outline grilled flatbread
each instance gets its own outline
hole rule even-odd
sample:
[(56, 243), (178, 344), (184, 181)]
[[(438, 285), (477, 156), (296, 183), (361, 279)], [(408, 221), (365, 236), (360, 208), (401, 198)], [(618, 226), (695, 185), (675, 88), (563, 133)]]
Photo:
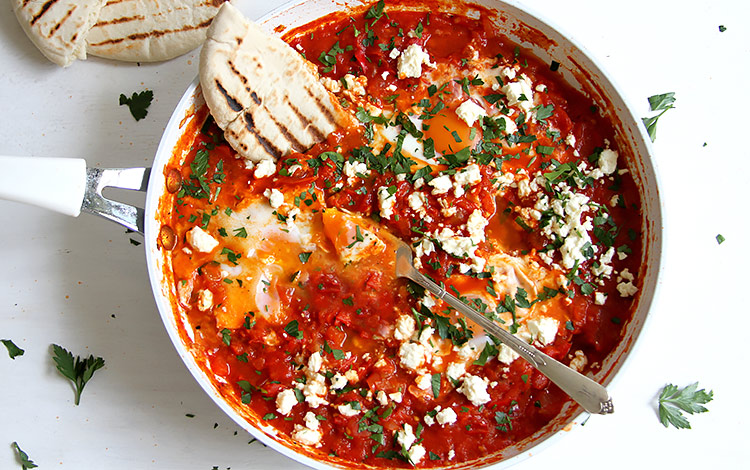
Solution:
[(203, 93), (212, 115), (232, 147), (243, 157), (255, 162), (266, 159), (275, 160), (294, 151), (303, 151), (320, 141), (338, 127), (348, 127), (351, 123), (351, 118), (321, 84), (316, 71), (300, 54), (279, 38), (267, 35), (256, 24), (247, 20), (229, 3), (222, 6), (208, 32), (208, 38), (201, 52), (200, 63), (200, 77)]
[(86, 58), (86, 35), (91, 27), (95, 23), (106, 0), (12, 0), (13, 8), (19, 22), (30, 39), (49, 60), (63, 67), (69, 66), (74, 60)]
[(87, 50), (89, 54), (110, 59), (137, 62), (149, 62), (167, 60), (183, 54), (199, 46), (206, 39), (206, 32), (212, 20), (221, 6), (226, 0), (108, 0), (102, 9), (97, 22), (92, 27), (87, 37)]

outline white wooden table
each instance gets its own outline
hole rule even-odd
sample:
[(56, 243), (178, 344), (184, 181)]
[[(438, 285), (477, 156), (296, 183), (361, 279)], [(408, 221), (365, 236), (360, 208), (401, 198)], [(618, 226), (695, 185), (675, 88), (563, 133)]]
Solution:
[[(627, 367), (611, 389), (618, 410), (613, 416), (591, 418), (588, 423), (516, 468), (527, 470), (557, 468), (597, 469), (668, 468), (746, 468), (749, 414), (747, 405), (750, 320), (746, 275), (750, 260), (750, 228), (747, 192), (750, 156), (747, 108), (750, 102), (750, 3), (739, 0), (718, 2), (633, 0), (626, 2), (530, 0), (524, 2), (554, 21), (598, 58), (629, 100), (645, 115), (648, 95), (676, 91), (677, 105), (660, 119), (655, 149), (665, 207), (664, 265), (660, 291), (648, 328)], [(0, 347), (0, 469), (20, 469), (10, 445), (15, 440), (42, 469), (222, 469), (299, 468), (298, 464), (257, 443), (225, 416), (195, 383), (171, 346), (151, 296), (142, 247), (130, 243), (138, 238), (116, 225), (85, 214), (76, 219), (0, 200), (0, 338), (10, 338), (27, 353), (13, 362)], [(117, 64), (93, 58), (63, 70), (44, 59), (18, 26), (8, 1), (0, 9), (0, 155), (84, 156), (92, 167), (149, 166), (163, 128), (184, 89), (197, 73), (197, 51), (162, 64)], [(692, 430), (664, 429), (657, 419), (654, 399), (667, 381), (683, 386), (696, 380), (716, 393), (708, 413), (691, 417)], [(78, 354), (102, 355), (108, 364), (89, 383), (77, 408), (69, 383), (58, 375), (50, 358), (50, 343), (58, 343)], [(136, 123), (117, 97), (149, 87), (156, 96), (146, 119)], [(256, 19), (282, 3), (243, 1), (239, 7)], [(719, 232), (727, 239), (720, 246), (715, 238)]]

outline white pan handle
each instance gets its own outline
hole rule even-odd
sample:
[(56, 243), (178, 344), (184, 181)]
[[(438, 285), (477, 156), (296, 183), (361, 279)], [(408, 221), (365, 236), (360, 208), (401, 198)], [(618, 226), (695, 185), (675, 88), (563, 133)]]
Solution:
[(86, 163), (84, 159), (68, 158), (48, 158), (34, 157), (0, 156), (0, 198), (29, 204), (52, 210), (67, 215), (76, 217), (80, 214), (86, 188)]

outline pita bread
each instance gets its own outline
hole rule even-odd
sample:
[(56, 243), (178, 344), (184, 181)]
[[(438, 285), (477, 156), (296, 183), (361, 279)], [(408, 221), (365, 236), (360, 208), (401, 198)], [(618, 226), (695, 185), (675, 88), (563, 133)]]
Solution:
[(302, 152), (323, 139), (338, 127), (346, 127), (352, 124), (351, 116), (345, 112), (319, 81), (317, 71), (295, 50), (279, 38), (267, 35), (256, 24), (246, 20), (236, 8), (228, 3), (222, 6), (208, 32), (208, 37), (200, 55), (200, 80), (203, 93), (212, 115), (232, 147), (243, 157), (255, 162), (265, 159), (275, 160), (294, 151)]
[(87, 37), (87, 53), (104, 58), (135, 62), (149, 62), (166, 60), (176, 57), (196, 48), (205, 40), (207, 29), (220, 7), (227, 0), (108, 0), (102, 9), (97, 22), (92, 27)]
[(49, 60), (63, 67), (69, 66), (74, 60), (86, 58), (86, 34), (96, 21), (105, 2), (104, 0), (12, 0), (13, 8), (19, 22), (28, 36), (37, 47)]

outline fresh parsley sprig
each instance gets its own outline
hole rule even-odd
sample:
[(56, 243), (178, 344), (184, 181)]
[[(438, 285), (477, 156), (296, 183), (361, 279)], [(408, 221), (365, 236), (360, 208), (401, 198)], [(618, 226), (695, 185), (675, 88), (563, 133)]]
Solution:
[(71, 353), (59, 345), (53, 344), (53, 359), (56, 365), (57, 370), (65, 377), (73, 382), (75, 390), (75, 405), (79, 405), (81, 394), (86, 384), (92, 377), (95, 371), (102, 368), (105, 364), (104, 359), (90, 355), (88, 358), (84, 359), (79, 356), (74, 357)]
[(12, 340), (5, 339), (0, 340), (4, 344), (8, 351), (9, 356), (12, 360), (19, 356), (23, 355), (25, 351), (14, 344)]
[(133, 117), (137, 121), (146, 117), (148, 113), (148, 109), (153, 99), (153, 90), (145, 90), (139, 93), (134, 92), (130, 98), (123, 94), (120, 94), (119, 99), (119, 105), (127, 105)]
[(656, 131), (656, 125), (659, 118), (668, 110), (673, 108), (676, 100), (674, 91), (664, 94), (654, 95), (648, 98), (651, 112), (661, 111), (657, 115), (646, 118), (642, 118), (642, 120), (647, 129), (650, 138), (652, 142), (655, 141)]
[(39, 467), (28, 457), (27, 453), (22, 450), (16, 442), (12, 442), (12, 447), (14, 448), (18, 455), (22, 469), (25, 470), (33, 469)]
[(713, 391), (706, 392), (705, 389), (698, 390), (698, 381), (681, 389), (674, 385), (670, 384), (666, 385), (662, 390), (659, 397), (659, 417), (662, 424), (666, 427), (670, 424), (679, 429), (690, 429), (691, 427), (688, 421), (684, 416), (681, 411), (691, 414), (707, 412), (709, 410), (702, 405), (712, 401), (713, 397)]

